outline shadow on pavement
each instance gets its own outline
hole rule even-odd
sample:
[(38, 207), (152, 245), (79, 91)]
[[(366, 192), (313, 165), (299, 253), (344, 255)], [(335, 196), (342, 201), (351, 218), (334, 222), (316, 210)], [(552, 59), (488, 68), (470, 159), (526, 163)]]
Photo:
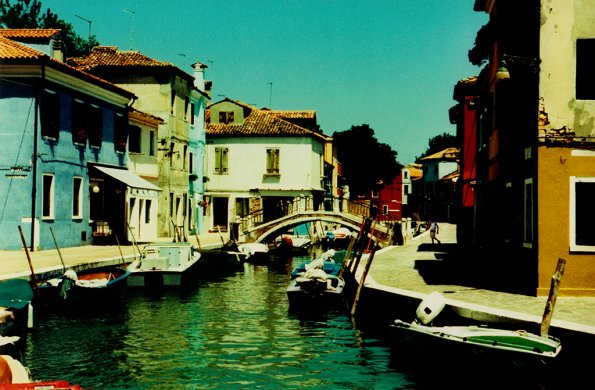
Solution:
[[(487, 254), (467, 253), (463, 252), (457, 244), (450, 243), (446, 244), (435, 244), (425, 243), (418, 246), (418, 252), (426, 252), (425, 259), (417, 259), (414, 266), (427, 285), (454, 285), (468, 288), (481, 289), (517, 294), (532, 295), (533, 291), (523, 282), (522, 270), (512, 267), (512, 272), (504, 276), (501, 271), (495, 271), (494, 265), (508, 260), (490, 258)], [(428, 259), (427, 252), (434, 252), (434, 259)], [(498, 264), (498, 269), (502, 270), (502, 265)]]

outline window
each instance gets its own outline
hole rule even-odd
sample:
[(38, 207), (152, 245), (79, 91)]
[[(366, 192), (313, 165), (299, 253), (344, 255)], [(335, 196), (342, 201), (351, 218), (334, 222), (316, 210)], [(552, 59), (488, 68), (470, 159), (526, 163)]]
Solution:
[(141, 128), (137, 126), (130, 126), (129, 129), (129, 143), (128, 148), (129, 152), (134, 153), (141, 153)]
[(155, 156), (155, 133), (154, 131), (150, 131), (149, 134), (149, 155), (151, 156)]
[(383, 205), (382, 207), (382, 211), (383, 215), (388, 215), (388, 205)]
[(188, 117), (187, 119), (188, 114), (188, 110), (190, 106), (189, 99), (188, 97), (185, 97), (184, 106), (184, 116), (187, 121)]
[(121, 153), (125, 153), (126, 149), (128, 134), (128, 128), (127, 117), (119, 113), (115, 115), (114, 122), (114, 144), (116, 152)]
[(173, 115), (174, 115), (175, 97), (176, 97), (174, 89), (171, 89), (171, 93), (170, 98), (171, 99), (170, 104), (170, 114)]
[(220, 112), (219, 113), (219, 123), (222, 124), (226, 124), (233, 123), (234, 121), (234, 112), (230, 112), (222, 111)]
[(72, 108), (72, 135), (73, 143), (80, 145), (85, 145), (87, 137), (87, 119), (88, 115), (87, 111), (87, 107), (84, 102), (78, 100), (74, 100)]
[(408, 179), (408, 171), (403, 171), (403, 177), (404, 179)]
[(194, 173), (194, 169), (193, 164), (194, 166), (194, 156), (193, 152), (189, 152), (189, 174), (193, 174)]
[(593, 66), (592, 59), (595, 52), (595, 39), (578, 39), (576, 43), (576, 98), (586, 100), (595, 100), (595, 75), (593, 72)]
[(195, 124), (195, 122), (196, 108), (195, 103), (191, 103), (190, 108), (190, 124), (193, 125)]
[(80, 177), (74, 177), (73, 180), (72, 204), (72, 219), (78, 219), (82, 218), (82, 185), (83, 179)]
[(54, 174), (43, 174), (42, 185), (43, 196), (42, 201), (42, 219), (54, 219)]
[(410, 194), (409, 186), (410, 185), (406, 184), (404, 185), (403, 186), (403, 190), (404, 194)]
[(186, 145), (184, 145), (183, 148), (183, 157), (182, 155), (183, 161), (183, 170), (189, 170), (186, 165), (187, 161), (188, 146)]
[(378, 198), (379, 194), (379, 192), (375, 190), (374, 189), (371, 193), (371, 197), (374, 198)]
[(249, 198), (236, 198), (235, 205), (236, 216), (243, 217), (248, 215), (250, 211), (249, 206)]
[(595, 229), (593, 226), (595, 219), (595, 207), (593, 207), (593, 199), (595, 199), (595, 177), (573, 177), (570, 177), (570, 248), (572, 251), (587, 252), (595, 252)]
[(147, 224), (151, 222), (151, 209), (152, 201), (151, 199), (147, 199), (145, 202), (145, 223), (147, 223)]
[(41, 133), (43, 137), (55, 140), (59, 139), (60, 121), (60, 96), (53, 91), (45, 90), (42, 95), (41, 112)]
[(280, 173), (279, 163), (280, 157), (280, 150), (277, 148), (266, 148), (266, 174), (272, 175), (279, 175)]
[(524, 227), (523, 242), (523, 246), (528, 248), (532, 248), (533, 240), (533, 179), (529, 178), (525, 179), (524, 186)]
[(215, 147), (215, 151), (214, 153), (215, 157), (214, 172), (216, 174), (228, 174), (228, 156), (229, 152), (227, 147)]
[(170, 142), (169, 154), (170, 166), (171, 167), (173, 167), (173, 157), (175, 150), (175, 144), (174, 142)]
[(89, 146), (91, 147), (100, 148), (102, 140), (103, 134), (103, 110), (99, 107), (92, 104), (89, 108), (89, 132), (88, 130)]

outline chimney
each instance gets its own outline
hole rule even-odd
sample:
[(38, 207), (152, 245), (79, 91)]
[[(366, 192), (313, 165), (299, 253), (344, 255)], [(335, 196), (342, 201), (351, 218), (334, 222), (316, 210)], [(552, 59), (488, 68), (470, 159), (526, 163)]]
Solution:
[(63, 46), (61, 38), (59, 34), (58, 34), (52, 38), (51, 42), (52, 50), (51, 48), (52, 52), (51, 58), (52, 57), (58, 61), (63, 62), (64, 62), (64, 55)]
[(194, 82), (194, 86), (198, 89), (204, 92), (205, 90), (205, 86), (204, 69), (208, 67), (207, 66), (197, 61), (197, 62), (191, 65), (194, 70), (193, 75), (195, 79)]

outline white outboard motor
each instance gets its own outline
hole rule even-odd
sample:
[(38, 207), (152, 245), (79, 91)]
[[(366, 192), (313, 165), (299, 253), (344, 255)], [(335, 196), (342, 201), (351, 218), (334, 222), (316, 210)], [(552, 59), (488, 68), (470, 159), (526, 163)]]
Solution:
[(443, 309), (445, 306), (445, 299), (440, 293), (436, 292), (432, 292), (421, 302), (416, 311), (417, 318), (414, 322), (418, 324), (422, 322), (425, 326), (432, 321)]

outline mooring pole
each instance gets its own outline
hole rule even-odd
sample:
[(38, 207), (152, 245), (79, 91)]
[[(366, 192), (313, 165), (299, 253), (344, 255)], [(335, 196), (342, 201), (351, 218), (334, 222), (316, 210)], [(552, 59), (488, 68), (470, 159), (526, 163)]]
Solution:
[(540, 332), (542, 336), (546, 336), (548, 333), (559, 289), (559, 288), (564, 271), (566, 262), (566, 260), (559, 257), (557, 266), (555, 271), (552, 277), (550, 290), (547, 302), (545, 308), (541, 326)]
[(33, 284), (33, 288), (37, 296), (39, 297), (40, 293), (39, 292), (38, 285), (36, 277), (29, 252), (23, 233), (21, 226), (19, 224), (18, 228), (25, 251), (28, 261), (31, 272), (31, 277)]
[[(354, 301), (351, 312), (352, 317), (355, 314), (360, 295), (364, 285), (365, 281), (373, 260), (376, 250), (374, 246), (370, 254), (359, 283), (357, 291), (355, 296)], [(353, 276), (354, 274), (354, 279), (357, 271), (358, 270), (355, 270)]]

